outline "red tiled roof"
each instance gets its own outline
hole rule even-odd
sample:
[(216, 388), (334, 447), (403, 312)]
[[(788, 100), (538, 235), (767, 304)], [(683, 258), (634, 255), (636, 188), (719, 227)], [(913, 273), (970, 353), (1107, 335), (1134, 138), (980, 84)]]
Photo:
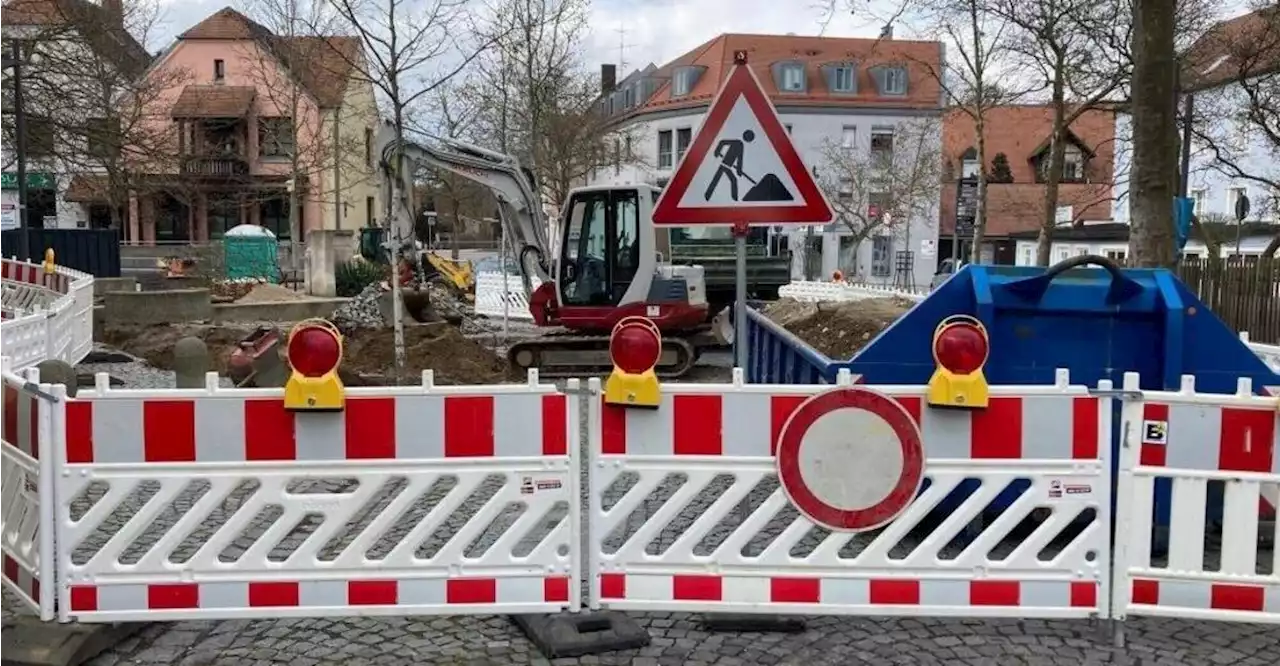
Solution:
[[(779, 104), (820, 106), (835, 101), (867, 107), (938, 109), (942, 96), (940, 86), (931, 73), (940, 69), (942, 50), (940, 43), (902, 40), (743, 34), (723, 34), (701, 45), (658, 69), (651, 75), (665, 81), (635, 113), (702, 106), (712, 100), (731, 68), (735, 51), (747, 50), (749, 64), (767, 94)], [(908, 94), (904, 97), (887, 97), (878, 95), (869, 68), (883, 64), (899, 64), (908, 69)], [(820, 69), (824, 63), (855, 61), (858, 67), (856, 93), (834, 95), (828, 90)], [(808, 90), (803, 93), (779, 92), (770, 68), (775, 62), (795, 60), (805, 62)], [(672, 98), (669, 79), (675, 68), (690, 65), (706, 67), (688, 95)]]
[(7, 0), (0, 15), (0, 22), (5, 26), (33, 26), (45, 29), (73, 28), (98, 56), (108, 60), (122, 72), (130, 76), (140, 75), (151, 61), (151, 56), (142, 45), (126, 28), (118, 17), (113, 17), (104, 6), (85, 0)]
[(253, 104), (257, 92), (254, 87), (213, 85), (188, 85), (183, 90), (171, 109), (171, 118), (239, 118), (247, 116)]
[(1217, 86), (1230, 81), (1280, 71), (1280, 2), (1235, 18), (1217, 23), (1194, 43), (1184, 56), (1183, 79), (1185, 89), (1196, 90)]
[[(1002, 237), (1012, 233), (1037, 229), (1042, 222), (1044, 209), (1044, 186), (1036, 183), (988, 184), (986, 225), (985, 236)], [(1058, 206), (1072, 206), (1073, 218), (1088, 221), (1110, 220), (1111, 216), (1112, 185), (1108, 183), (1083, 184), (1065, 183), (1059, 186)], [(949, 237), (955, 226), (955, 182), (943, 185), (939, 231), (941, 237)]]

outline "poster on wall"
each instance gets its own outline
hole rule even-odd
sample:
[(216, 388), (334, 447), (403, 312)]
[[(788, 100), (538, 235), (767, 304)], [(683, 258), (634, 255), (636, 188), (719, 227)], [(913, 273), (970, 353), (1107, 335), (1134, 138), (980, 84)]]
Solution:
[(0, 204), (0, 230), (7, 231), (13, 229), (17, 229), (19, 225), (16, 204), (8, 203)]
[(921, 240), (920, 251), (921, 256), (930, 257), (935, 256), (936, 248), (935, 241), (929, 239)]

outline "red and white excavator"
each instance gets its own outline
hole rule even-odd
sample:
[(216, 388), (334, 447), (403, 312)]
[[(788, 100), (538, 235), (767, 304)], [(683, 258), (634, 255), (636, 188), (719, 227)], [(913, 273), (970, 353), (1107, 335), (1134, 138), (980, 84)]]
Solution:
[[(532, 173), (510, 156), (457, 141), (443, 140), (432, 146), (397, 141), (385, 125), (380, 138), (383, 169), (398, 216), (411, 215), (405, 197), (407, 180), (397, 182), (396, 173), (407, 179), (420, 165), (450, 172), (491, 189), (498, 201), (500, 218), (515, 254), (536, 326), (559, 329), (538, 337), (512, 343), (507, 359), (519, 369), (537, 368), (543, 376), (553, 377), (607, 374), (612, 367), (608, 351), (610, 333), (615, 324), (628, 316), (643, 316), (654, 322), (663, 334), (663, 352), (655, 370), (660, 377), (677, 377), (691, 370), (702, 347), (716, 343), (707, 325), (708, 305), (701, 267), (668, 265), (660, 261), (651, 214), (660, 190), (648, 184), (576, 188), (563, 204), (554, 247), (548, 240), (549, 231)], [(400, 169), (391, 168), (398, 156), (402, 160)], [(533, 276), (541, 281), (535, 290), (532, 285)]]

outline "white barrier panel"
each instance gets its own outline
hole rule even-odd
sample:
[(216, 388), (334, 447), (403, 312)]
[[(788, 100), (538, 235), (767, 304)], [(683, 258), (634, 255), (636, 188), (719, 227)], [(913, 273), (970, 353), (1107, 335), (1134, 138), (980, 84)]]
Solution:
[(0, 488), (3, 496), (0, 523), (0, 542), (3, 552), (3, 585), (44, 620), (53, 620), (55, 592), (54, 578), (55, 564), (53, 520), (54, 512), (54, 434), (62, 429), (61, 404), (56, 398), (62, 387), (38, 385), (38, 375), (34, 369), (26, 371), (27, 377), (12, 374), (6, 366), (3, 371), (3, 442), (0, 446), (0, 474), (3, 478)]
[[(475, 314), (491, 317), (504, 317), (504, 297), (506, 302), (505, 315), (512, 319), (532, 320), (529, 301), (525, 294), (521, 276), (492, 272), (479, 272), (476, 276)], [(531, 277), (531, 288), (536, 289), (542, 283), (538, 277)]]
[(488, 614), (557, 612), (579, 606), (578, 536), (578, 464), (577, 396), (566, 396), (531, 373), (528, 385), (433, 387), (428, 374), (422, 387), (348, 389), (345, 410), (333, 413), (292, 413), (284, 410), (280, 390), (218, 390), (212, 376), (209, 390), (110, 391), (101, 377), (98, 390), (68, 401), (65, 445), (56, 451), (65, 473), (58, 479), (59, 618), (84, 622), (339, 615)]
[(93, 277), (78, 271), (59, 266), (53, 274), (46, 273), (41, 265), (7, 259), (0, 261), (0, 272), (8, 289), (41, 292), (42, 298), (25, 297), (33, 308), (28, 312), (13, 308), (0, 326), (0, 334), (4, 341), (4, 351), (15, 368), (28, 367), (49, 359), (62, 360), (75, 365), (91, 351), (93, 342)]
[(779, 296), (804, 301), (819, 302), (864, 300), (874, 298), (897, 297), (916, 302), (922, 301), (925, 295), (902, 291), (892, 287), (864, 284), (858, 285), (841, 282), (803, 281), (794, 281), (779, 288)]
[[(1236, 396), (1194, 393), (1194, 378), (1186, 376), (1180, 392), (1142, 392), (1143, 399), (1125, 403), (1123, 414), (1123, 443), (1117, 487), (1116, 548), (1113, 619), (1122, 619), (1131, 614), (1280, 624), (1280, 550), (1275, 550), (1276, 522), (1269, 525), (1270, 535), (1261, 534), (1260, 512), (1275, 501), (1275, 490), (1280, 482), (1280, 449), (1277, 445), (1277, 404), (1275, 398), (1254, 396), (1248, 379), (1242, 379)], [(1157, 546), (1154, 525), (1160, 480), (1171, 486), (1164, 515), (1168, 517), (1167, 552)], [(1125, 389), (1137, 391), (1139, 381), (1137, 373), (1125, 375)], [(1222, 516), (1210, 515), (1209, 508), (1220, 500)], [(1259, 537), (1270, 537), (1272, 548), (1263, 551)], [(1206, 543), (1220, 542), (1220, 549), (1206, 549)]]
[[(922, 432), (925, 480), (920, 493), (887, 525), (859, 534), (831, 533), (800, 513), (778, 482), (774, 443), (801, 402), (833, 387), (742, 384), (722, 385), (667, 384), (657, 410), (626, 410), (594, 403), (590, 438), (589, 570), (592, 606), (623, 610), (823, 614), (1045, 617), (1105, 617), (1109, 607), (1110, 399), (1092, 396), (1084, 387), (1068, 386), (1066, 371), (1059, 371), (1057, 386), (994, 387), (989, 408), (973, 411), (938, 410), (924, 405), (924, 387), (871, 386), (903, 407)], [(847, 460), (822, 463), (849, 470)]]
[(1280, 373), (1280, 346), (1251, 342), (1247, 332), (1241, 332), (1239, 338), (1244, 343), (1275, 372)]

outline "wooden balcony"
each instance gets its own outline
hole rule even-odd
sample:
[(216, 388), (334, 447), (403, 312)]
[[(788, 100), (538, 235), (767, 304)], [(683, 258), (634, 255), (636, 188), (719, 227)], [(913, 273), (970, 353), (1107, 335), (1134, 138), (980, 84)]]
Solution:
[(188, 155), (181, 160), (180, 171), (181, 175), (205, 178), (234, 178), (247, 176), (249, 172), (249, 164), (243, 157), (232, 155), (222, 155), (208, 156)]

